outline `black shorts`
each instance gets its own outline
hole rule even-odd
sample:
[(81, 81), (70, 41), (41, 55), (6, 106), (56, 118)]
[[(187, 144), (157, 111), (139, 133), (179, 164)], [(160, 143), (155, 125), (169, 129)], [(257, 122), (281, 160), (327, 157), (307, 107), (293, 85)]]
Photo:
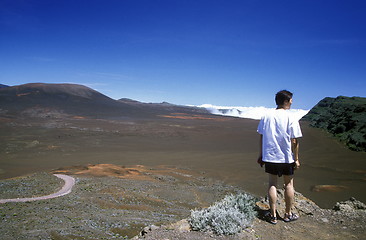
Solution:
[(294, 173), (295, 163), (273, 163), (265, 162), (265, 172), (268, 173), (275, 175), (277, 175), (280, 177), (283, 175), (293, 175)]

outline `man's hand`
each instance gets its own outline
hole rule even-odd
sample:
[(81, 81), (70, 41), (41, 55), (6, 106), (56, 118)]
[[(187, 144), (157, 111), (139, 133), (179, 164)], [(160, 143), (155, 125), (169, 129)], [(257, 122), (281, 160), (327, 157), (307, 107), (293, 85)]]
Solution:
[(295, 165), (294, 169), (297, 170), (295, 169), (299, 169), (300, 165), (300, 164), (299, 160), (295, 160)]
[(262, 168), (264, 164), (264, 163), (262, 159), (262, 156), (260, 156), (259, 158), (258, 156), (257, 162)]

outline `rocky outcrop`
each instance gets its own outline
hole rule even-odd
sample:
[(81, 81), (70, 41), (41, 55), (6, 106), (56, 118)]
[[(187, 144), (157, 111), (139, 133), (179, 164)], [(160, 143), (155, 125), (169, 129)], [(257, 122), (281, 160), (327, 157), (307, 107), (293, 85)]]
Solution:
[(353, 212), (359, 210), (366, 210), (366, 204), (363, 203), (359, 201), (352, 197), (350, 200), (345, 201), (341, 202), (337, 202), (335, 206), (334, 205), (333, 210), (337, 211), (348, 212), (352, 213)]
[[(301, 215), (305, 214), (306, 215), (313, 215), (314, 213), (315, 212), (320, 210), (321, 208), (317, 205), (311, 200), (307, 198), (300, 193), (299, 192), (295, 192), (295, 202), (293, 211), (298, 214)], [(285, 211), (285, 201), (284, 190), (282, 189), (278, 189), (277, 192), (277, 212), (282, 216), (284, 215)], [(264, 197), (260, 199), (256, 204), (260, 210), (261, 211), (266, 211), (270, 209), (269, 204), (268, 197)]]

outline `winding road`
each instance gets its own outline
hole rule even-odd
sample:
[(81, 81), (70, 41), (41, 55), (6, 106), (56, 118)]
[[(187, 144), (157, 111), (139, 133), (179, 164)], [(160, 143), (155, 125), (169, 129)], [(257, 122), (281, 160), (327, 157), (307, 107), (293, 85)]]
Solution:
[(72, 189), (75, 184), (75, 179), (72, 177), (67, 175), (59, 174), (55, 174), (53, 175), (64, 180), (65, 183), (61, 190), (55, 193), (48, 195), (38, 197), (28, 198), (24, 198), (4, 199), (0, 199), (0, 205), (1, 203), (14, 202), (25, 202), (43, 200), (55, 198), (66, 195), (70, 193), (71, 193)]

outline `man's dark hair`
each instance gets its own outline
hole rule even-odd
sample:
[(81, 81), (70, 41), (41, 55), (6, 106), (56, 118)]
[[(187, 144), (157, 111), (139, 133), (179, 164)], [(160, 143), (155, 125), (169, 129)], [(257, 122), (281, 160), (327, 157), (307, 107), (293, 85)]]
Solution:
[(290, 92), (286, 90), (282, 90), (278, 92), (277, 93), (275, 97), (276, 104), (279, 106), (283, 105), (286, 100), (289, 101), (290, 101), (291, 98), (292, 100), (293, 93)]

